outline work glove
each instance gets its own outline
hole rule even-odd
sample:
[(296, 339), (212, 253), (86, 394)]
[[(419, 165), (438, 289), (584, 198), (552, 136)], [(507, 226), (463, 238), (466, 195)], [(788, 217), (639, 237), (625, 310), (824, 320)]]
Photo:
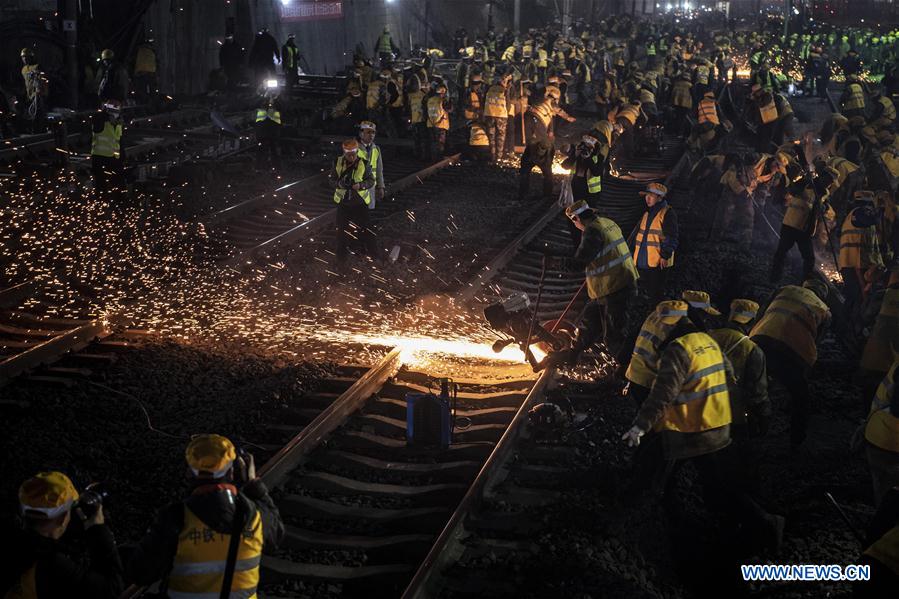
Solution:
[(622, 440), (626, 442), (628, 447), (638, 447), (641, 441), (642, 436), (646, 433), (638, 425), (634, 425), (622, 436)]

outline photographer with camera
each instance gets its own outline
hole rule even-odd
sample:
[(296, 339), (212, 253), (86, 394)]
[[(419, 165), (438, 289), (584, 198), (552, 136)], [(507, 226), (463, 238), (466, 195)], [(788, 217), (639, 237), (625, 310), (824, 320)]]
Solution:
[[(105, 523), (102, 502), (103, 494), (88, 487), (80, 496), (70, 479), (61, 472), (41, 472), (21, 484), (18, 493), (21, 513), (21, 528), (15, 529), (7, 539), (0, 593), (8, 599), (35, 599), (57, 597), (89, 597), (94, 598), (117, 597), (122, 589), (122, 567), (112, 533)], [(76, 556), (62, 539), (72, 520), (73, 513), (80, 520), (87, 556)]]
[(185, 454), (189, 472), (189, 494), (184, 500), (173, 503), (162, 509), (133, 554), (127, 568), (128, 578), (139, 585), (148, 585), (162, 578), (162, 593), (172, 597), (201, 596), (218, 596), (223, 588), (230, 589), (231, 596), (254, 597), (259, 578), (259, 569), (263, 547), (278, 544), (284, 533), (284, 525), (264, 483), (256, 477), (255, 465), (252, 454), (238, 453), (231, 441), (219, 434), (195, 435), (188, 444)]

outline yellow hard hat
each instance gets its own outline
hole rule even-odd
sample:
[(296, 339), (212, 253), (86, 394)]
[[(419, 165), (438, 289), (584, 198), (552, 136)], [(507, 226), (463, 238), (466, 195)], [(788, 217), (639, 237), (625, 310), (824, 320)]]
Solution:
[(583, 213), (591, 209), (587, 202), (583, 200), (576, 202), (566, 208), (566, 215), (568, 218), (573, 220), (575, 216), (578, 216)]
[(225, 475), (230, 468), (236, 456), (236, 450), (230, 440), (223, 436), (215, 434), (195, 435), (188, 445), (185, 452), (186, 461), (195, 475), (203, 474), (210, 475), (214, 478), (219, 478)]
[(65, 474), (55, 471), (39, 473), (22, 483), (19, 489), (18, 496), (21, 510), (25, 516), (52, 519), (68, 511), (79, 496), (72, 482)]
[(110, 59), (114, 58), (114, 50), (108, 48), (101, 51), (101, 59)]
[(747, 324), (756, 318), (759, 308), (759, 304), (753, 301), (746, 299), (734, 299), (730, 305), (730, 309), (729, 320), (741, 324)]
[(34, 56), (34, 51), (30, 48), (26, 47), (21, 49), (20, 56), (24, 57), (25, 56)]
[(701, 309), (710, 315), (717, 316), (721, 315), (721, 312), (714, 308), (711, 304), (709, 295), (707, 292), (691, 290), (686, 290), (682, 292), (682, 299), (688, 303), (691, 307)]
[(342, 142), (342, 150), (346, 152), (354, 152), (358, 151), (358, 143), (356, 139), (347, 139)]
[(656, 313), (663, 324), (676, 324), (682, 317), (687, 316), (688, 306), (687, 302), (679, 300), (665, 300), (656, 305)]
[(649, 194), (653, 194), (658, 196), (663, 199), (668, 192), (667, 187), (661, 183), (657, 183), (653, 182), (648, 184), (646, 190), (639, 192), (640, 194), (644, 196)]
[(547, 97), (551, 97), (555, 99), (561, 99), (561, 92), (559, 88), (553, 85), (548, 85), (545, 89), (544, 95)]

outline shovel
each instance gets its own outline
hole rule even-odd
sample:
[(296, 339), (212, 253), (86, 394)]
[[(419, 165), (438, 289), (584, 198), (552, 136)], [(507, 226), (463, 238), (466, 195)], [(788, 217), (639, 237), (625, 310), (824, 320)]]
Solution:
[[(525, 150), (525, 119), (524, 110), (521, 110), (520, 118), (521, 122), (521, 135), (520, 146), (517, 142), (514, 148), (514, 152), (518, 154), (523, 154)], [(523, 97), (523, 85), (524, 84), (520, 83), (520, 98)]]

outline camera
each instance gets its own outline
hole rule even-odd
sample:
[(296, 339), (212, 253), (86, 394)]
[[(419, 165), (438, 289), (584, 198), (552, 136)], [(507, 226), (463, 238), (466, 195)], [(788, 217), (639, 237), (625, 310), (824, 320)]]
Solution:
[(104, 483), (99, 482), (95, 482), (88, 485), (80, 495), (78, 500), (73, 507), (79, 509), (85, 518), (93, 517), (109, 495), (108, 489)]

